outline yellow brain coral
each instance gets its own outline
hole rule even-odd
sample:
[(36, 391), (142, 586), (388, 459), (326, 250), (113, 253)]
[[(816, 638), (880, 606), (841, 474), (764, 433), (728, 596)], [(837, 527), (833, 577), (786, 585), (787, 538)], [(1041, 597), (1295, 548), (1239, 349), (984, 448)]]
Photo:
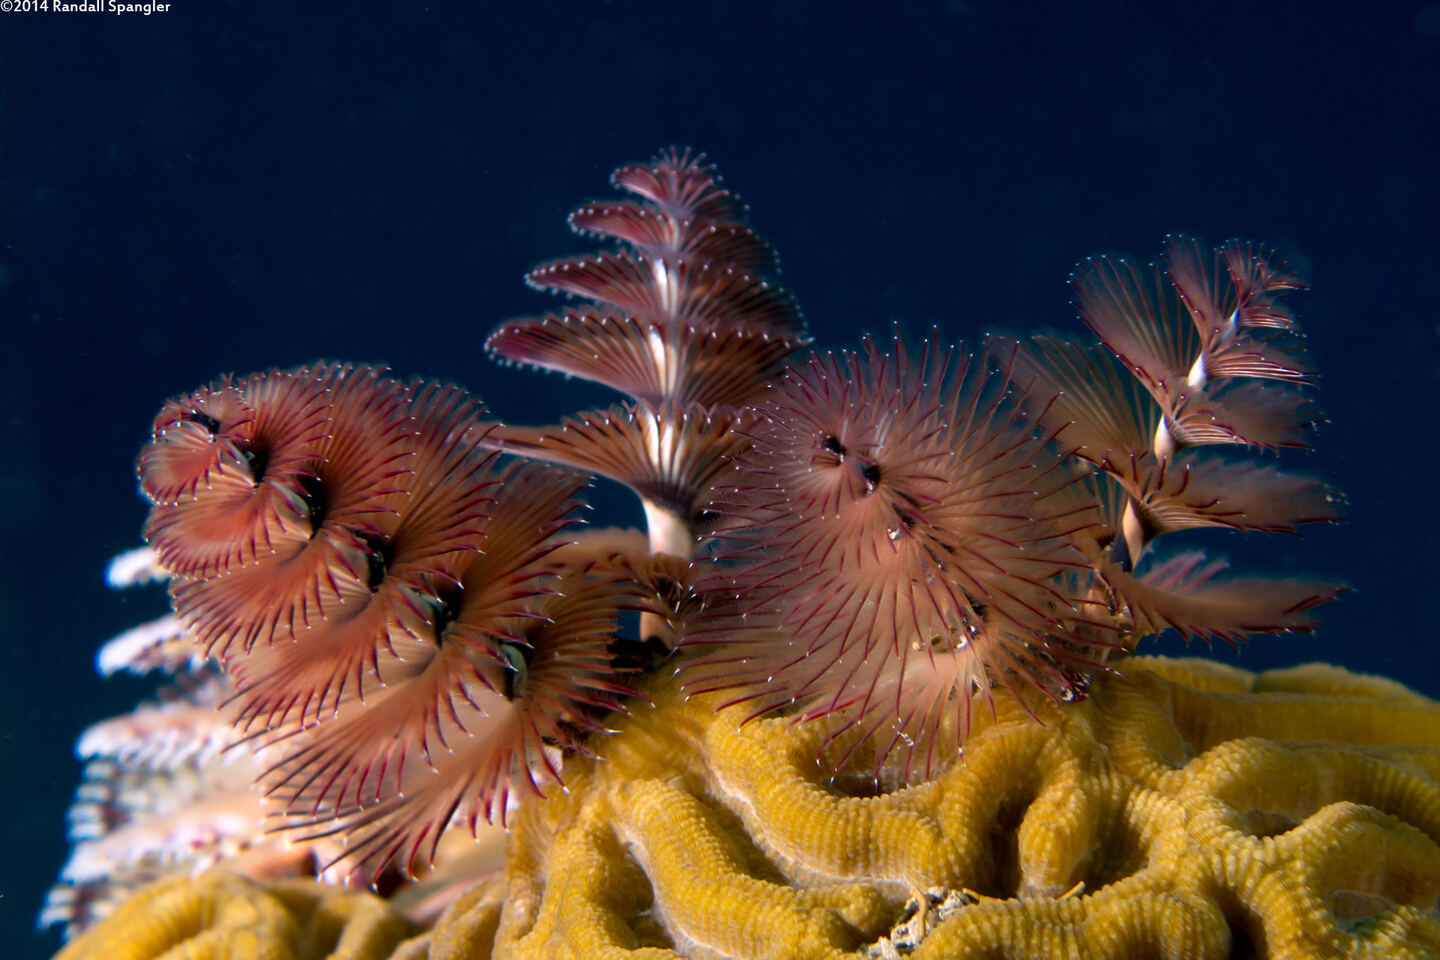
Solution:
[(379, 897), (320, 886), (312, 882), (290, 881), (266, 887), (218, 868), (198, 878), (173, 877), (160, 881), (129, 900), (109, 918), (61, 951), (56, 960), (345, 960), (369, 960), (390, 956), (414, 928)]
[[(426, 938), (410, 942), (394, 955), (403, 958), (802, 957), (1028, 958), (1438, 957), (1440, 945), (1440, 705), (1391, 682), (1317, 665), (1253, 674), (1209, 662), (1137, 658), (1097, 682), (1090, 700), (1063, 708), (1033, 703), (1041, 724), (1010, 698), (998, 699), (996, 717), (981, 712), (961, 760), (925, 785), (889, 790), (865, 778), (831, 782), (815, 761), (825, 726), (765, 718), (740, 727), (738, 710), (717, 711), (711, 698), (682, 699), (668, 682), (597, 746), (599, 757), (567, 764), (567, 792), (524, 805), (514, 827), (507, 878), (464, 897)], [(90, 937), (116, 934), (123, 912)]]

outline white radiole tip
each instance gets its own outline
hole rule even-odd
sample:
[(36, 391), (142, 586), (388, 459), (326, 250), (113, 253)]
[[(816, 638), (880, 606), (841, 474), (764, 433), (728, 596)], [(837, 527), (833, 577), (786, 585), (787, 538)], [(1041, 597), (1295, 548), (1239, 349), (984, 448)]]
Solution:
[(107, 585), (114, 589), (119, 589), (168, 579), (169, 575), (159, 564), (155, 551), (147, 546), (126, 551), (113, 558), (108, 565), (105, 576)]
[(124, 669), (139, 674), (154, 668), (154, 650), (184, 635), (184, 629), (173, 613), (139, 625), (121, 633), (103, 644), (96, 655), (96, 668), (101, 675), (109, 676)]

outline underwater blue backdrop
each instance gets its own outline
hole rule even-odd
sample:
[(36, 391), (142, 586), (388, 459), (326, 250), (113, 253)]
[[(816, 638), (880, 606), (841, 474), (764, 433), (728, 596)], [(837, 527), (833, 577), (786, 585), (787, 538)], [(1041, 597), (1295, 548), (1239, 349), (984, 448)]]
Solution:
[[(1318, 395), (1330, 418), (1308, 463), (1352, 497), (1349, 524), (1288, 537), (1206, 539), (1248, 568), (1342, 576), (1354, 586), (1315, 636), (1260, 638), (1238, 656), (1250, 668), (1317, 658), (1394, 676), (1437, 696), (1437, 396), (1440, 392), (1440, 3), (1144, 5), (976, 2), (662, 4), (633, 2), (321, 5), (175, 0), (154, 14), (0, 12), (0, 740), (0, 954), (47, 957), (59, 940), (31, 932), (35, 910), (65, 855), (63, 813), (80, 772), (70, 747), (84, 725), (128, 708), (150, 684), (96, 678), (91, 657), (101, 640), (164, 609), (161, 590), (109, 594), (101, 579), (108, 557), (135, 544), (145, 510), (134, 489), (133, 458), (161, 401), (217, 375), (326, 358), (387, 361), (399, 372), (464, 382), (508, 420), (538, 422), (610, 398), (583, 385), (492, 366), (479, 348), (494, 323), (550, 305), (519, 279), (537, 261), (591, 247), (568, 233), (563, 216), (583, 199), (609, 195), (609, 170), (674, 143), (706, 150), (777, 249), (820, 346), (851, 346), (862, 332), (940, 325), (950, 338), (974, 340), (987, 330), (1079, 332), (1065, 278), (1083, 254), (1121, 250), (1152, 258), (1169, 230), (1270, 240), (1311, 277), (1314, 291), (1295, 300), (1323, 375)], [(626, 495), (600, 490), (600, 517), (638, 518)]]

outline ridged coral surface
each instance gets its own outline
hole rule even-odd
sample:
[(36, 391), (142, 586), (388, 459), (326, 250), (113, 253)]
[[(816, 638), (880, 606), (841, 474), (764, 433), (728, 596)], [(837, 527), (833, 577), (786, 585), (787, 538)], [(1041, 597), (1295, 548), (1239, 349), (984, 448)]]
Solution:
[(131, 899), (106, 920), (62, 951), (56, 960), (338, 960), (367, 960), (390, 957), (414, 929), (402, 916), (378, 897), (299, 881), (277, 883), (268, 888), (220, 868), (196, 878), (173, 877), (158, 882)]
[[(683, 700), (667, 680), (596, 746), (598, 757), (567, 764), (567, 792), (525, 804), (516, 820), (506, 883), (479, 889), (456, 904), (426, 940), (410, 942), (397, 957), (482, 958), (494, 929), (493, 956), (546, 958), (805, 957), (1027, 958), (1440, 957), (1440, 705), (1394, 683), (1319, 665), (1253, 674), (1209, 662), (1135, 658), (1098, 681), (1089, 701), (1062, 707), (1031, 703), (1040, 723), (1009, 697), (997, 698), (997, 716), (981, 710), (961, 760), (924, 785), (891, 790), (866, 778), (830, 780), (815, 761), (825, 726), (768, 718), (737, 726), (743, 710), (721, 710), (707, 696)], [(123, 914), (88, 935), (124, 939)]]

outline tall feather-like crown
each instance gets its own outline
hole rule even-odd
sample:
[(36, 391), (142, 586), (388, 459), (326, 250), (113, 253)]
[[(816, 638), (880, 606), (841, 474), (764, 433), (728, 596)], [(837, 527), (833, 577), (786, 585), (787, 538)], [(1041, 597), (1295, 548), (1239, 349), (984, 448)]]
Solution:
[(613, 184), (638, 198), (589, 203), (570, 214), (571, 227), (581, 234), (619, 242), (617, 249), (549, 262), (528, 273), (527, 281), (537, 288), (588, 299), (594, 303), (503, 325), (487, 340), (487, 349), (497, 358), (594, 380), (628, 395), (631, 401), (603, 411), (586, 412), (549, 428), (500, 427), (495, 435), (504, 450), (584, 469), (626, 484), (642, 498), (654, 549), (688, 557), (715, 477), (736, 451), (748, 407), (808, 337), (795, 297), (773, 281), (779, 265), (772, 248), (745, 223), (743, 205), (724, 188), (703, 155), (674, 149), (660, 153), (650, 164), (623, 166), (612, 177)]

